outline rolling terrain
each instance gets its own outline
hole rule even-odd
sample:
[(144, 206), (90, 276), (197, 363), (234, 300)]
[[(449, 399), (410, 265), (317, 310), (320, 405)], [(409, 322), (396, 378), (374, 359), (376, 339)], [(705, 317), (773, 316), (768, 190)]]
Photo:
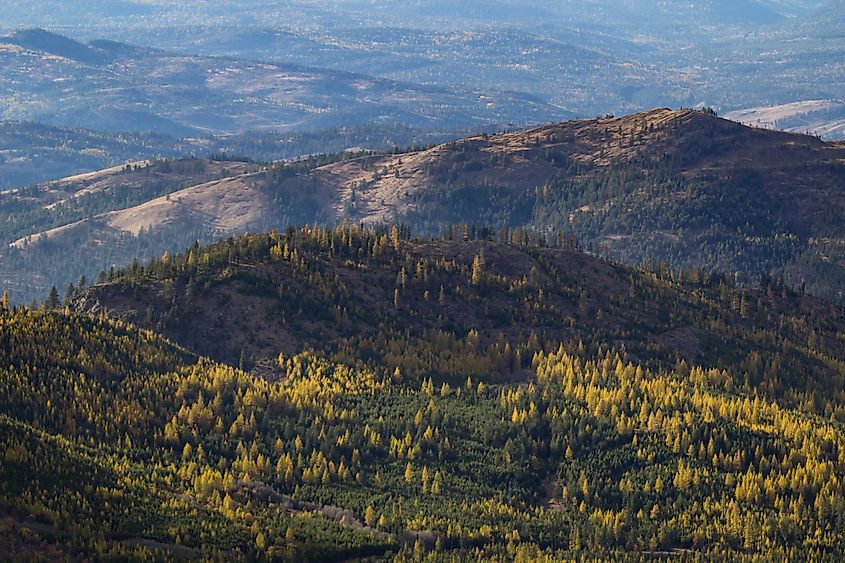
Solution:
[(61, 127), (82, 127), (108, 132), (148, 132), (183, 137), (265, 130), (302, 132), (365, 124), (398, 125), (439, 129), (543, 122), (572, 114), (527, 94), (415, 85), (346, 72), (234, 59), (183, 55), (109, 41), (94, 41), (84, 44), (39, 29), (19, 31), (0, 38), (0, 118), (7, 120), (30, 120)]
[(825, 138), (840, 139), (845, 137), (845, 102), (834, 100), (809, 100), (801, 102), (739, 110), (725, 114), (727, 118), (753, 126), (784, 130), (799, 133), (811, 133)]
[(277, 0), (27, 0), (0, 0), (0, 561), (278, 561), (294, 563), (519, 563), (701, 561), (845, 562), (845, 77), (845, 0)]
[(625, 117), (572, 121), (518, 132), (476, 136), (412, 152), (310, 159), (297, 163), (256, 166), (246, 173), (212, 181), (196, 177), (184, 191), (173, 188), (133, 206), (117, 206), (46, 231), (24, 232), (10, 238), (4, 277), (15, 271), (34, 273), (62, 258), (69, 247), (81, 253), (80, 267), (64, 266), (75, 277), (58, 280), (62, 287), (85, 273), (89, 278), (112, 264), (126, 264), (134, 256), (155, 257), (184, 248), (196, 240), (206, 242), (248, 230), (284, 229), (290, 224), (386, 223), (401, 222), (424, 234), (441, 234), (451, 225), (466, 222), (479, 226), (526, 228), (534, 239), (575, 236), (583, 247), (630, 265), (658, 259), (676, 268), (705, 267), (729, 274), (737, 283), (754, 284), (763, 276), (783, 277), (788, 285), (835, 301), (842, 300), (845, 228), (841, 219), (845, 210), (845, 146), (812, 137), (747, 127), (701, 111), (660, 109)]
[[(526, 244), (523, 233), (456, 232), (453, 239), (418, 241), (399, 228), (371, 229), (345, 225), (332, 230), (308, 229), (244, 236), (111, 273), (103, 283), (77, 293), (63, 309), (57, 300), (37, 309), (0, 304), (0, 541), (6, 550), (26, 558), (141, 558), (321, 560), (560, 561), (584, 558), (635, 560), (675, 552), (721, 560), (774, 559), (834, 561), (842, 558), (843, 484), (843, 310), (773, 285), (758, 291), (740, 290), (704, 271), (681, 279), (667, 270), (640, 273), (574, 250)], [(219, 358), (241, 346), (237, 368), (193, 353), (200, 345)], [(156, 326), (189, 348), (125, 321)]]
[(399, 147), (421, 146), (441, 142), (477, 132), (476, 128), (461, 130), (366, 124), (304, 132), (254, 131), (205, 137), (180, 138), (148, 133), (106, 133), (83, 129), (58, 128), (32, 122), (2, 121), (0, 127), (0, 190), (19, 188), (124, 164), (133, 161), (215, 155), (264, 161), (296, 159), (303, 155), (341, 152), (348, 149), (393, 150)]
[[(841, 377), (835, 359), (845, 355), (841, 334), (845, 331), (845, 320), (840, 309), (820, 299), (801, 296), (773, 282), (757, 290), (738, 290), (720, 274), (698, 268), (684, 275), (662, 267), (644, 272), (612, 264), (573, 248), (573, 240), (563, 240), (561, 248), (540, 247), (525, 240), (525, 232), (456, 231), (450, 239), (421, 241), (398, 229), (362, 229), (345, 224), (335, 229), (304, 229), (243, 236), (110, 273), (89, 288), (77, 288), (67, 300), (70, 308), (126, 321), (157, 331), (200, 355), (261, 372), (279, 356), (307, 349), (320, 351), (337, 360), (436, 377), (451, 369), (468, 376), (480, 371), (494, 378), (522, 380), (532, 347), (553, 341), (625, 349), (630, 358), (650, 367), (673, 367), (681, 361), (718, 369), (744, 365), (752, 351), (777, 360), (784, 373), (803, 373), (804, 381), (766, 380), (764, 365), (749, 375), (742, 392), (765, 393), (798, 407), (804, 391), (819, 405), (830, 399), (816, 394), (816, 388), (836, 389)], [(799, 335), (780, 332), (800, 319), (814, 319)], [(801, 351), (811, 332), (815, 332), (813, 346), (827, 358)], [(460, 350), (471, 342), (473, 360), (461, 368)], [(798, 348), (781, 349), (782, 341), (802, 341)], [(498, 355), (507, 341), (511, 343), (507, 361)], [(377, 350), (387, 342), (390, 352), (384, 355)]]
[(102, 169), (132, 161), (154, 158), (174, 158), (188, 156), (196, 149), (191, 143), (164, 136), (151, 134), (122, 134), (114, 135), (79, 129), (63, 129), (30, 122), (2, 121), (0, 127), (0, 190), (6, 190)]
[[(581, 117), (611, 113), (631, 113), (651, 107), (708, 105), (724, 113), (745, 108), (840, 97), (843, 90), (842, 46), (843, 9), (840, 1), (649, 1), (533, 2), (528, 10), (524, 1), (487, 2), (482, 10), (475, 2), (391, 2), (374, 11), (368, 1), (321, 3), (295, 0), (276, 4), (272, 11), (260, 2), (239, 2), (237, 13), (201, 2), (142, 4), (148, 15), (94, 17), (87, 22), (68, 17), (66, 7), (47, 7), (52, 0), (38, 0), (21, 13), (7, 18), (10, 26), (52, 25), (55, 31), (88, 41), (104, 38), (207, 56), (220, 56), (354, 72), (386, 79), (447, 88), (459, 84), (470, 89), (530, 92), (545, 102), (564, 107)], [(64, 14), (65, 24), (58, 25), (51, 13)]]

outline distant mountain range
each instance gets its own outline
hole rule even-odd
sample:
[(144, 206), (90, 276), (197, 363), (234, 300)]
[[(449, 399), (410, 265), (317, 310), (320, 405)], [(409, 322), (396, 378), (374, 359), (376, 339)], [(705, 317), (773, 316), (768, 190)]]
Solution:
[[(428, 1), (381, 3), (382, 9), (374, 12), (369, 1), (331, 2), (290, 1), (274, 5), (275, 10), (255, 1), (239, 2), (237, 12), (194, 2), (138, 5), (156, 16), (118, 15), (107, 18), (91, 17), (89, 24), (74, 22), (50, 29), (95, 43), (102, 38), (211, 57), (223, 55), (245, 61), (260, 61), (284, 66), (297, 65), (344, 72), (476, 95), (518, 91), (580, 117), (640, 111), (650, 107), (714, 107), (723, 112), (809, 100), (838, 98), (845, 87), (845, 74), (840, 67), (844, 8), (841, 1), (797, 0), (693, 1), (634, 1), (547, 2), (501, 1), (490, 3)], [(49, 10), (38, 10), (45, 0), (37, 0), (27, 9), (39, 13), (25, 22), (49, 22)], [(521, 122), (530, 121), (539, 110), (511, 108)], [(286, 15), (296, 13), (295, 23)], [(208, 110), (219, 114), (216, 104)]]
[(25, 186), (140, 160), (218, 155), (249, 158), (260, 161), (291, 159), (310, 154), (341, 152), (348, 149), (391, 150), (442, 142), (476, 131), (474, 127), (462, 130), (421, 128), (372, 124), (299, 132), (257, 131), (202, 137), (182, 138), (153, 133), (108, 133), (78, 128), (73, 129), (54, 127), (35, 122), (0, 121), (0, 190)]
[(845, 539), (845, 139), (845, 0), (278, 0), (30, 0), (0, 9), (0, 555), (14, 560), (451, 561), (844, 561)]
[(197, 24), (208, 25), (217, 22), (226, 25), (264, 20), (271, 26), (286, 23), (284, 15), (295, 11), (302, 24), (321, 22), (336, 25), (346, 18), (346, 25), (355, 26), (376, 21), (403, 21), (407, 24), (430, 25), (435, 21), (451, 20), (455, 22), (475, 21), (508, 25), (531, 24), (563, 17), (583, 23), (598, 24), (601, 17), (609, 18), (608, 24), (625, 23), (624, 30), (644, 23), (649, 18), (664, 17), (664, 21), (654, 21), (654, 27), (660, 30), (671, 23), (693, 28), (716, 24), (755, 25), (767, 24), (809, 13), (823, 4), (824, 0), (666, 0), (659, 2), (636, 0), (617, 2), (610, 0), (592, 0), (584, 2), (573, 0), (532, 2), (530, 11), (525, 0), (492, 0), (481, 5), (470, 0), (445, 1), (441, 0), (388, 1), (380, 3), (382, 9), (377, 12), (370, 10), (372, 4), (364, 0), (345, 0), (334, 2), (330, 5), (314, 0), (290, 0), (274, 4), (273, 10), (257, 0), (242, 0), (237, 3), (239, 11), (227, 10), (225, 1), (208, 7), (198, 0), (189, 0), (178, 4), (132, 0), (111, 1), (97, 0), (87, 2), (77, 1), (34, 0), (3, 18), (12, 25), (29, 25), (38, 21), (60, 22), (66, 25), (81, 25), (93, 21), (97, 23), (128, 26), (141, 24), (154, 18), (179, 20), (193, 13)]
[(0, 39), (0, 99), (5, 100), (1, 116), (6, 119), (38, 121), (61, 127), (81, 127), (110, 132), (151, 132), (179, 136), (202, 136), (258, 129), (309, 131), (366, 124), (447, 129), (490, 125), (536, 123), (572, 115), (528, 94), (406, 84), (352, 73), (230, 59), (179, 55), (107, 41), (82, 44), (42, 30), (26, 30)]
[[(8, 26), (24, 28), (9, 35), (0, 57), (0, 118), (41, 121), (51, 125), (115, 131), (130, 130), (182, 136), (204, 136), (260, 127), (301, 131), (367, 124), (443, 129), (544, 123), (566, 118), (640, 111), (650, 107), (713, 107), (721, 112), (841, 97), (845, 82), (841, 65), (845, 8), (840, 1), (798, 0), (695, 1), (547, 2), (502, 1), (490, 3), (424, 1), (384, 3), (377, 14), (363, 1), (324, 3), (288, 1), (268, 10), (264, 2), (239, 2), (237, 11), (204, 3), (122, 3), (97, 16), (88, 5), (67, 6), (36, 0), (6, 20)], [(85, 41), (81, 43), (24, 26), (53, 24), (52, 32)]]

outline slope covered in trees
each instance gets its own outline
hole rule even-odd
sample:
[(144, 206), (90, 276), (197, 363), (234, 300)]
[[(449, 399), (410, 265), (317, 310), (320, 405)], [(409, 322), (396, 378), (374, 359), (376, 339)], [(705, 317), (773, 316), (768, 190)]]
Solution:
[[(33, 244), (25, 250), (10, 252), (6, 277), (73, 269), (64, 250), (69, 248), (89, 278), (106, 264), (126, 265), (136, 256), (150, 257), (185, 247), (195, 240), (206, 242), (250, 230), (284, 229), (290, 224), (351, 222), (373, 224), (401, 222), (421, 233), (441, 235), (448, 226), (462, 221), (499, 228), (525, 228), (534, 235), (576, 237), (582, 246), (633, 266), (657, 259), (678, 268), (705, 267), (728, 273), (736, 283), (755, 285), (763, 276), (782, 277), (788, 285), (837, 302), (843, 301), (845, 216), (845, 147), (812, 137), (749, 128), (702, 111), (661, 109), (625, 117), (575, 121), (525, 131), (472, 137), (418, 151), (313, 159), (307, 164), (275, 164), (258, 173), (250, 172), (231, 178), (247, 196), (221, 207), (221, 187), (213, 182), (174, 192), (169, 201), (155, 200), (87, 218), (47, 232), (50, 244)], [(160, 212), (169, 207), (165, 220)]]
[[(0, 497), (6, 520), (0, 536), (24, 558), (54, 548), (74, 558), (90, 554), (115, 556), (248, 557), (258, 552), (271, 555), (275, 550), (299, 559), (333, 559), (339, 556), (383, 552), (387, 536), (363, 529), (349, 513), (299, 502), (268, 487), (250, 467), (243, 472), (235, 458), (221, 464), (222, 454), (259, 462), (262, 472), (268, 468), (270, 450), (256, 456), (256, 415), (263, 421), (282, 418), (282, 395), (268, 395), (268, 385), (233, 369), (194, 358), (156, 335), (102, 319), (51, 311), (4, 308), (0, 313), (2, 369), (0, 432), (3, 453)], [(185, 408), (186, 401), (204, 406), (191, 412)]]
[[(276, 306), (265, 311), (233, 290), (228, 293), (244, 323), (261, 324), (268, 316), (281, 317), (291, 336), (266, 348), (281, 352), (251, 373), (199, 357), (153, 333), (107, 317), (60, 310), (0, 309), (0, 438), (2, 541), (18, 550), (45, 553), (298, 559), (375, 557), (390, 560), (560, 560), (584, 555), (634, 559), (674, 552), (718, 558), (839, 560), (845, 543), (845, 433), (843, 417), (840, 310), (789, 292), (740, 292), (699, 271), (674, 280), (666, 271), (643, 275), (581, 254), (526, 244), (517, 232), (508, 244), (476, 241), (414, 242), (400, 228), (376, 231), (347, 227), (252, 235), (111, 274), (111, 285), (97, 286), (73, 300), (77, 306), (108, 295), (144, 299), (170, 286), (184, 323), (206, 300), (223, 307), (216, 289), (239, 284), (257, 296), (273, 292)], [(697, 353), (682, 361), (683, 348), (649, 333), (683, 322), (710, 328)], [(150, 317), (167, 330), (171, 323), (154, 308)], [(717, 335), (736, 340), (730, 348), (720, 346)], [(278, 286), (260, 281), (276, 270)], [(505, 328), (524, 324), (527, 334)]]
[(404, 228), (362, 228), (346, 224), (334, 229), (318, 227), (242, 236), (206, 247), (192, 246), (185, 254), (167, 255), (148, 264), (101, 274), (101, 282), (86, 290), (70, 289), (74, 309), (108, 314), (160, 332), (201, 354), (249, 369), (270, 370), (267, 360), (306, 349), (318, 350), (338, 361), (393, 373), (396, 369), (436, 378), (445, 374), (482, 377), (487, 381), (524, 381), (535, 352), (556, 349), (559, 342), (597, 352), (621, 348), (644, 365), (667, 368), (682, 363), (735, 371), (735, 389), (789, 400), (789, 404), (828, 416), (834, 415), (831, 399), (843, 400), (842, 361), (845, 357), (845, 319), (841, 309), (817, 299), (799, 295), (772, 280), (759, 290), (737, 289), (721, 276), (704, 270), (672, 271), (661, 263), (642, 273), (575, 250), (571, 239), (557, 239), (538, 246), (524, 230), (493, 232), (456, 225), (445, 240), (416, 240)]

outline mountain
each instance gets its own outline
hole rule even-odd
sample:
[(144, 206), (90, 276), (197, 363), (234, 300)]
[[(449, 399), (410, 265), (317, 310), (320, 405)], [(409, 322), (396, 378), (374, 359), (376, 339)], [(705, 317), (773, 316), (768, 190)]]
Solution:
[(110, 167), (132, 161), (154, 158), (170, 158), (186, 156), (199, 149), (190, 142), (155, 134), (109, 134), (82, 129), (64, 129), (31, 122), (0, 121), (0, 189), (5, 190)]
[[(228, 56), (287, 64), (305, 64), (315, 67), (341, 69), (403, 82), (420, 83), (444, 87), (459, 84), (482, 91), (487, 90), (530, 92), (539, 99), (576, 113), (586, 115), (631, 102), (630, 95), (619, 94), (627, 88), (633, 92), (646, 85), (653, 87), (656, 77), (643, 65), (627, 59), (619, 53), (607, 53), (606, 38), (570, 37), (558, 38), (530, 29), (427, 30), (375, 25), (366, 27), (344, 28), (328, 33), (310, 30), (279, 30), (263, 26), (216, 29), (196, 28), (187, 33), (173, 32), (169, 38), (181, 51), (205, 54), (224, 54)], [(634, 50), (643, 48), (619, 39), (625, 46)], [(606, 85), (601, 90), (593, 87), (599, 83)]]
[(845, 156), (844, 0), (276, 0), (30, 0), (6, 5), (0, 17), (0, 555), (14, 561), (246, 561), (398, 563), (621, 561), (845, 562)]
[[(422, 150), (395, 154), (346, 155), (262, 168), (248, 174), (209, 182), (195, 177), (190, 187), (130, 206), (118, 206), (54, 230), (21, 232), (7, 242), (14, 243), (2, 271), (4, 279), (27, 278), (49, 269), (74, 275), (57, 280), (63, 286), (84, 274), (91, 278), (100, 269), (128, 263), (134, 256), (155, 257), (184, 248), (196, 240), (206, 242), (248, 230), (284, 229), (290, 224), (337, 224), (345, 219), (357, 223), (403, 222), (421, 233), (439, 234), (462, 221), (481, 226), (529, 229), (534, 239), (575, 236), (583, 247), (631, 265), (659, 259), (676, 268), (704, 267), (730, 274), (738, 283), (753, 284), (763, 277), (783, 277), (788, 285), (837, 301), (843, 299), (843, 191), (845, 146), (812, 137), (747, 127), (701, 111), (660, 109), (630, 116), (574, 121), (519, 132), (472, 137)], [(67, 260), (73, 248), (75, 263)]]
[[(588, 558), (638, 560), (646, 552), (691, 552), (706, 559), (838, 560), (842, 555), (843, 486), (839, 478), (845, 446), (842, 360), (843, 310), (775, 286), (760, 291), (738, 290), (716, 276), (675, 279), (666, 271), (636, 272), (577, 251), (531, 245), (518, 233), (511, 243), (474, 239), (471, 230), (448, 240), (414, 240), (400, 228), (363, 229), (346, 225), (333, 230), (307, 229), (247, 236), (115, 272), (109, 280), (71, 297), (70, 307), (31, 309), (0, 304), (0, 510), (0, 539), (8, 552), (27, 558), (197, 558), (309, 560), (555, 561)], [(176, 336), (223, 354), (229, 345), (245, 347), (239, 362), (250, 368), (249, 349), (270, 353), (251, 374), (194, 354), (168, 339), (102, 313), (129, 316), (137, 306), (150, 312), (138, 315)], [(97, 303), (97, 315), (73, 312)]]
[[(226, 471), (219, 475), (202, 461), (204, 467), (187, 480), (176, 483), (168, 473), (189, 467), (160, 447), (169, 437), (151, 437), (171, 408), (162, 402), (150, 410), (134, 398), (127, 401), (120, 396), (133, 385), (144, 384), (149, 393), (144, 402), (173, 385), (187, 384), (201, 374), (231, 386), (235, 393), (251, 392), (262, 382), (229, 368), (193, 358), (182, 349), (154, 334), (102, 319), (20, 309), (13, 311), (0, 310), (2, 350), (0, 437), (2, 464), (0, 541), (8, 553), (22, 558), (79, 559), (95, 557), (171, 559), (195, 559), (213, 556), (245, 559), (256, 553), (256, 539), (245, 519), (264, 528), (272, 541), (259, 544), (264, 555), (320, 561), (384, 553), (394, 542), (387, 533), (367, 528), (352, 511), (298, 500), (269, 488), (256, 473), (251, 481), (246, 473)], [(87, 423), (83, 423), (84, 394), (97, 393), (97, 403), (105, 409)], [(45, 383), (51, 388), (29, 398), (20, 393), (24, 388)], [(49, 378), (39, 381), (22, 374), (35, 367)], [(60, 405), (62, 421), (47, 422), (54, 405)], [(25, 344), (32, 335), (49, 340), (48, 346)], [(130, 411), (146, 413), (132, 424)], [(162, 472), (143, 452), (157, 456)], [(202, 444), (196, 444), (200, 460), (205, 460)], [(102, 385), (111, 389), (105, 393), (94, 391)], [(206, 442), (210, 456), (217, 456)]]
[(269, 129), (301, 132), (364, 124), (401, 125), (410, 127), (447, 128), (493, 125), (537, 123), (568, 115), (566, 111), (527, 94), (415, 85), (339, 71), (220, 58), (181, 55), (105, 41), (85, 45), (44, 31), (24, 31), (0, 38), (0, 96), (13, 100), (4, 110), (4, 119), (37, 121), (60, 127), (81, 127), (110, 132), (151, 132), (182, 137), (241, 132), (252, 129)]
[(115, 60), (106, 50), (96, 48), (91, 45), (85, 45), (63, 36), (48, 32), (42, 29), (21, 30), (1, 39), (3, 43), (20, 47), (27, 50), (95, 66), (107, 64)]
[[(462, 91), (474, 97), (502, 92), (531, 92), (531, 98), (584, 117), (612, 113), (629, 113), (656, 106), (710, 106), (722, 111), (789, 103), (799, 100), (839, 98), (843, 89), (841, 41), (836, 15), (842, 3), (813, 0), (662, 0), (528, 2), (524, 0), (487, 2), (480, 9), (477, 2), (381, 2), (377, 11), (369, 1), (324, 3), (307, 0), (282, 0), (268, 9), (265, 3), (252, 0), (215, 4), (194, 0), (179, 3), (137, 2), (99, 14), (93, 3), (68, 7), (52, 0), (36, 0), (6, 16), (0, 27), (44, 26), (112, 53), (97, 40), (103, 39), (192, 54), (273, 63), (286, 68), (298, 65), (360, 74), (405, 84), (423, 84), (446, 92)], [(254, 119), (275, 115), (275, 121), (289, 123), (290, 115), (240, 107), (242, 103), (258, 104), (265, 90), (228, 103), (195, 86), (201, 77), (193, 77), (187, 86), (216, 113)], [(135, 118), (161, 128), (159, 132), (182, 133), (171, 121), (154, 121), (144, 112)], [(220, 117), (212, 123), (189, 123), (203, 131), (236, 128), (237, 120), (220, 123)], [(143, 92), (142, 103), (150, 102), (154, 111), (179, 112), (172, 106), (160, 107), (159, 93)], [(99, 118), (110, 127), (125, 127), (121, 112), (109, 119)], [(326, 108), (310, 98), (293, 103)], [(17, 119), (38, 119), (34, 111)], [(122, 107), (138, 102), (132, 97)]]

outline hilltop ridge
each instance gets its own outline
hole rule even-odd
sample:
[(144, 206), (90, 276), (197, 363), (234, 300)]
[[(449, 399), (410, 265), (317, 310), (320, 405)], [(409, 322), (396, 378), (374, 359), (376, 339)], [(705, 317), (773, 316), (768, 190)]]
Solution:
[[(644, 365), (670, 367), (681, 361), (719, 369), (745, 362), (748, 349), (776, 356), (785, 373), (804, 373), (805, 381), (760, 381), (751, 376), (748, 389), (765, 389), (779, 397), (804, 390), (814, 396), (816, 387), (835, 388), (841, 377), (834, 359), (845, 354), (840, 334), (845, 332), (843, 311), (821, 300), (795, 294), (774, 282), (759, 290), (739, 290), (721, 275), (705, 269), (673, 274), (663, 265), (645, 273), (613, 264), (573, 248), (573, 240), (560, 240), (558, 248), (533, 244), (525, 231), (498, 232), (452, 229), (452, 234), (443, 240), (417, 240), (401, 229), (362, 228), (345, 224), (334, 229), (310, 228), (241, 236), (206, 247), (194, 245), (185, 252), (106, 274), (93, 286), (77, 290), (68, 303), (77, 310), (106, 315), (154, 329), (199, 354), (261, 372), (279, 353), (290, 354), (306, 349), (320, 351), (339, 361), (437, 376), (447, 369), (497, 380), (524, 379), (532, 353), (552, 342), (621, 349)], [(813, 349), (824, 350), (826, 360), (812, 369), (813, 353), (800, 351), (813, 330)], [(469, 364), (454, 353), (474, 341)], [(794, 333), (784, 327), (800, 317), (805, 324)], [(783, 349), (786, 340), (803, 343), (799, 348)], [(377, 351), (390, 341), (390, 354)], [(501, 357), (506, 342), (510, 352)]]
[[(31, 271), (61, 259), (63, 248), (74, 247), (82, 253), (81, 266), (68, 264), (56, 269), (73, 275), (58, 284), (129, 262), (135, 255), (145, 258), (179, 250), (196, 240), (207, 242), (242, 232), (284, 229), (289, 225), (400, 222), (420, 233), (441, 234), (448, 225), (464, 222), (499, 228), (526, 228), (537, 236), (575, 236), (583, 247), (635, 266), (649, 259), (663, 260), (678, 268), (709, 267), (729, 274), (742, 283), (755, 283), (763, 276), (783, 277), (790, 285), (836, 301), (845, 299), (842, 290), (845, 273), (845, 189), (845, 144), (824, 142), (815, 137), (748, 127), (702, 111), (658, 109), (629, 116), (570, 121), (522, 131), (473, 136), (418, 150), (396, 153), (346, 154), (291, 163), (256, 165), (210, 163), (196, 166), (227, 168), (226, 178), (208, 179), (206, 174), (171, 180), (152, 198), (135, 198), (132, 205), (113, 204), (101, 212), (78, 217), (74, 224), (61, 223), (53, 230), (17, 234), (7, 271)], [(134, 183), (147, 172), (140, 168), (121, 173), (121, 181)], [(62, 189), (73, 191), (81, 184), (65, 182)]]

